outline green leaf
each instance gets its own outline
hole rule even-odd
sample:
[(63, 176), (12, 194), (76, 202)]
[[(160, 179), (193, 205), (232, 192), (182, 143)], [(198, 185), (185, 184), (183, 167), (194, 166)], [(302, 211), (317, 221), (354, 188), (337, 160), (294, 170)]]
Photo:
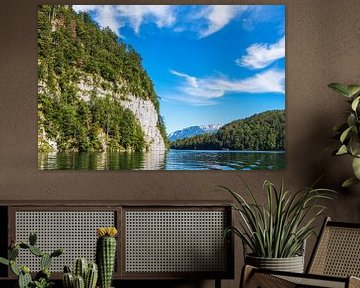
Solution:
[(348, 153), (348, 151), (346, 145), (342, 145), (338, 150), (336, 153), (336, 155), (343, 155)]
[(9, 260), (2, 257), (0, 257), (0, 263), (5, 265), (9, 265)]
[(360, 183), (360, 180), (355, 177), (351, 177), (353, 178), (350, 178), (343, 182), (342, 187), (347, 188), (355, 184), (356, 184)]
[(355, 126), (356, 122), (356, 116), (352, 113), (350, 114), (349, 115), (347, 119), (347, 123), (349, 127), (354, 126)]
[(21, 271), (19, 267), (17, 266), (15, 261), (10, 261), (10, 267), (13, 273), (18, 276), (19, 275)]
[(348, 149), (354, 157), (359, 157), (360, 155), (360, 139), (358, 135), (356, 134), (355, 134), (351, 136), (347, 148), (348, 146)]
[[(247, 247), (248, 245), (256, 257), (289, 257), (301, 254), (302, 243), (313, 233), (314, 227), (313, 223), (323, 212), (325, 208), (321, 205), (317, 205), (317, 201), (323, 199), (331, 199), (330, 194), (333, 190), (308, 188), (292, 193), (284, 190), (283, 185), (278, 190), (270, 181), (265, 181), (264, 186), (267, 196), (267, 204), (263, 206), (251, 198), (252, 202), (247, 202), (238, 194), (225, 187), (221, 187), (233, 195), (238, 203), (238, 205), (233, 207), (240, 215), (243, 221), (239, 222), (241, 229), (233, 227), (231, 229), (234, 234), (242, 238)], [(247, 193), (252, 194), (248, 186), (246, 187)]]
[(353, 111), (357, 111), (356, 110), (360, 100), (360, 96), (356, 97), (352, 102), (351, 107)]
[(350, 96), (353, 96), (360, 92), (360, 85), (348, 85), (347, 87), (348, 93), (349, 91)]
[(349, 127), (345, 130), (344, 130), (340, 137), (340, 140), (343, 144), (346, 139), (349, 133), (352, 129), (352, 127)]
[(360, 180), (360, 158), (355, 157), (353, 160), (352, 165), (353, 170), (356, 177), (356, 178)]
[(351, 96), (348, 90), (348, 87), (346, 85), (339, 83), (332, 83), (327, 86), (343, 96), (350, 98)]

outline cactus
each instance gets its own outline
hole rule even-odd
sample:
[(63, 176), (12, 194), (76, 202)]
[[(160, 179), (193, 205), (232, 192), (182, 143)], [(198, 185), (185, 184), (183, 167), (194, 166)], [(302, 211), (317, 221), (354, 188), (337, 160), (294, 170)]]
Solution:
[(31, 283), (32, 283), (32, 279), (30, 274), (30, 270), (28, 266), (22, 266), (20, 270), (18, 281), (18, 284), (19, 288), (28, 288)]
[(64, 253), (64, 250), (62, 249), (59, 249), (55, 250), (55, 251), (51, 253), (51, 257), (57, 257)]
[(41, 258), (41, 264), (40, 262), (41, 269), (49, 269), (52, 261), (52, 258), (50, 254), (44, 253), (42, 257)]
[(19, 288), (28, 288), (32, 282), (32, 279), (30, 273), (28, 272), (21, 271), (19, 275), (18, 282), (18, 284)]
[(116, 228), (112, 227), (108, 227), (106, 228), (98, 228), (97, 233), (99, 237), (97, 240), (96, 257), (97, 263), (99, 270), (99, 283), (100, 288), (110, 288), (111, 286), (112, 276), (114, 269), (116, 254), (116, 238), (117, 232)]
[(30, 271), (29, 267), (24, 265), (25, 266), (22, 266), (20, 270), (22, 271), (20, 272), (23, 272), (25, 274), (29, 274), (30, 272)]
[(20, 243), (19, 246), (20, 248), (25, 249), (29, 249), (30, 245), (29, 245), (25, 243)]
[(13, 260), (15, 261), (19, 254), (19, 246), (16, 245), (16, 246), (8, 251), (8, 254), (9, 260)]
[(34, 255), (38, 257), (42, 257), (44, 253), (37, 247), (35, 246), (31, 246), (28, 248), (30, 252)]
[(70, 267), (66, 265), (65, 267), (64, 265), (63, 273), (71, 273), (71, 268)]
[(86, 271), (85, 284), (85, 288), (95, 288), (96, 286), (97, 281), (98, 277), (98, 267), (96, 263), (89, 263), (87, 273)]
[[(41, 287), (47, 284), (49, 288), (52, 283), (49, 279), (50, 279), (50, 273), (49, 269), (51, 264), (52, 258), (59, 256), (63, 253), (63, 249), (59, 249), (50, 254), (45, 253), (35, 246), (37, 237), (35, 233), (31, 233), (29, 237), (29, 244), (23, 242), (17, 243), (15, 241), (11, 241), (8, 253), (8, 259), (0, 257), (0, 263), (6, 265), (10, 266), (10, 268), (15, 275), (18, 276), (18, 284), (19, 288)], [(16, 262), (20, 249), (28, 250), (29, 252), (38, 257), (41, 257), (41, 264), (40, 262), (41, 270), (35, 275), (35, 281), (32, 280), (29, 267), (25, 266), (19, 267)]]
[(83, 258), (78, 258), (74, 264), (74, 273), (71, 273), (69, 266), (64, 266), (63, 280), (63, 284), (64, 288), (79, 288), (75, 284), (81, 287), (86, 288), (95, 288), (96, 286), (98, 275), (98, 269), (96, 263), (92, 263), (86, 264), (88, 263), (87, 259)]
[(85, 285), (84, 280), (82, 276), (77, 275), (77, 276), (74, 277), (73, 286), (75, 288), (85, 288)]
[(35, 246), (37, 241), (37, 237), (36, 233), (32, 232), (31, 232), (29, 236), (29, 243), (31, 246)]
[(43, 279), (47, 279), (47, 280), (49, 279), (51, 274), (48, 268), (45, 268), (41, 270), (35, 275), (35, 280), (36, 280), (40, 281), (43, 277)]
[(74, 273), (77, 276), (81, 276), (84, 280), (86, 273), (88, 264), (87, 259), (83, 258), (78, 258), (75, 262)]
[(74, 286), (74, 277), (72, 273), (68, 272), (66, 273), (64, 273), (63, 276), (62, 281), (63, 279), (63, 287), (66, 288), (73, 288)]

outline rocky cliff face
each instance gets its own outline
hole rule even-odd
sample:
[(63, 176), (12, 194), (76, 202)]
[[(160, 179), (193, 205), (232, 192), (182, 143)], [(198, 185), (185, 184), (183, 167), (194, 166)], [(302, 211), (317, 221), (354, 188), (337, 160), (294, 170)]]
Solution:
[(144, 133), (144, 139), (148, 146), (148, 151), (156, 151), (165, 150), (165, 143), (157, 125), (158, 121), (158, 115), (156, 110), (152, 102), (148, 100), (141, 99), (129, 94), (126, 99), (120, 101), (123, 107), (128, 109), (133, 112), (135, 116), (139, 121), (142, 129)]
[[(94, 79), (90, 77), (82, 77), (77, 85), (78, 89), (78, 97), (85, 101), (89, 101), (91, 94), (95, 94), (98, 97), (105, 97), (105, 95), (112, 95), (114, 101), (120, 102), (123, 107), (130, 110), (138, 120), (144, 134), (144, 138), (148, 151), (162, 151), (166, 149), (165, 142), (160, 132), (158, 125), (159, 117), (153, 103), (149, 100), (145, 100), (128, 93), (125, 96), (123, 93), (115, 92), (113, 91), (118, 90), (122, 87), (123, 83), (117, 83), (115, 89), (105, 89), (102, 87), (110, 87), (114, 85), (100, 78)], [(101, 82), (101, 85), (97, 84)]]

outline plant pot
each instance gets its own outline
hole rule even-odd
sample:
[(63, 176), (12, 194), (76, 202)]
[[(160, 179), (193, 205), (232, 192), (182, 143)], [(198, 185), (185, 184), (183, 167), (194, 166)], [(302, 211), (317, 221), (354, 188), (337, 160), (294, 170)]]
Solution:
[(299, 273), (303, 273), (304, 271), (304, 256), (298, 256), (286, 258), (269, 258), (257, 257), (249, 255), (246, 255), (245, 259), (245, 263), (252, 266), (259, 268), (272, 270), (277, 271), (295, 272)]

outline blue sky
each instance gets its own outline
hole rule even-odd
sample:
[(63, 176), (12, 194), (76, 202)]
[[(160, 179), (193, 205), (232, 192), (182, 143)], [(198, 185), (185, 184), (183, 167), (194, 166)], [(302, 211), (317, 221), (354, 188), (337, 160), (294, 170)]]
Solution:
[(143, 65), (155, 85), (155, 89), (160, 99), (160, 113), (164, 118), (168, 133), (190, 126), (206, 124), (223, 124), (267, 110), (285, 109), (285, 5), (115, 5), (73, 5), (74, 10), (89, 12), (93, 20), (103, 27), (108, 27), (114, 31), (122, 41), (133, 46), (143, 58)]

